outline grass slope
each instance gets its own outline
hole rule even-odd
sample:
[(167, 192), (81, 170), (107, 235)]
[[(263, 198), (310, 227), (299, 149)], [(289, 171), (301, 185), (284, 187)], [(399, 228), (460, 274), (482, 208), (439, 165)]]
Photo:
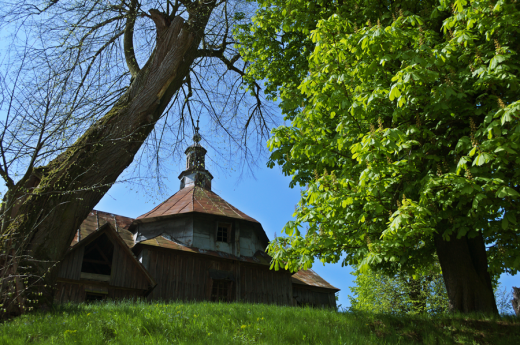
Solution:
[(520, 320), (512, 318), (492, 319), (483, 317), (451, 316), (434, 317), (381, 315), (355, 312), (339, 313), (327, 310), (261, 305), (238, 304), (195, 303), (152, 304), (141, 302), (108, 302), (88, 305), (60, 305), (53, 312), (28, 314), (0, 325), (0, 344), (104, 344), (108, 343), (119, 344), (268, 344), (405, 344), (413, 343), (442, 344), (520, 344)]

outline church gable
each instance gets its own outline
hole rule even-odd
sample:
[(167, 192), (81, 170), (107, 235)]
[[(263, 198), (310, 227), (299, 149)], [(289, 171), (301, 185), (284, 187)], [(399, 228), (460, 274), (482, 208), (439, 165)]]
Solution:
[(156, 284), (154, 280), (142, 265), (134, 256), (127, 244), (114, 229), (110, 223), (106, 223), (100, 229), (86, 237), (71, 248), (60, 264), (58, 274), (58, 288), (56, 294), (56, 300), (60, 302), (72, 301), (79, 302), (110, 297), (124, 296), (129, 298), (141, 296), (145, 296)]

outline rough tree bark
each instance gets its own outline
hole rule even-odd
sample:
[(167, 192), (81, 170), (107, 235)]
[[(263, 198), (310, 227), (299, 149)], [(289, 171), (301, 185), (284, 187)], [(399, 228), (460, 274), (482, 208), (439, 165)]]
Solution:
[[(215, 1), (193, 2), (193, 6), (188, 8), (189, 18), (187, 22), (178, 16), (172, 19), (156, 10), (150, 10), (150, 16), (155, 23), (157, 32), (156, 47), (144, 67), (139, 70), (134, 60), (129, 63), (133, 79), (130, 87), (109, 112), (78, 139), (76, 144), (40, 170), (41, 174), (34, 184), (35, 188), (16, 205), (16, 211), (11, 213), (11, 218), (2, 235), (10, 235), (16, 242), (15, 247), (33, 257), (32, 270), (39, 276), (44, 275), (46, 285), (51, 287), (55, 279), (54, 264), (62, 258), (71, 243), (76, 229), (132, 160), (173, 96), (182, 85), (197, 54), (197, 50), (209, 18), (216, 5)], [(44, 305), (52, 302), (52, 289), (45, 288), (41, 301)], [(133, 21), (129, 20), (129, 36), (133, 30)]]
[(498, 311), (495, 300), (492, 287), (491, 278), (487, 270), (488, 266), (484, 240), (481, 234), (473, 238), (469, 238), (465, 235), (459, 239), (452, 237), (449, 241), (445, 241), (440, 234), (436, 234), (434, 239), (436, 250), (442, 270), (444, 280), (450, 303), (450, 310), (466, 313), (471, 312), (481, 312), (489, 314), (498, 314)]
[(511, 301), (513, 308), (514, 311), (517, 317), (520, 317), (520, 288), (514, 287), (513, 288), (513, 298)]

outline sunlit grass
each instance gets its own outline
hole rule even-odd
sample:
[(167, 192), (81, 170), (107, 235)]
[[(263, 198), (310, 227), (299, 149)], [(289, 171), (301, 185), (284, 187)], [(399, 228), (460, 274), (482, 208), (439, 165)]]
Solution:
[(350, 344), (406, 344), (413, 343), (436, 344), (520, 344), (520, 322), (513, 318), (492, 319), (481, 316), (446, 316), (430, 318), (423, 316), (394, 316), (355, 312), (340, 313), (328, 310), (244, 304), (186, 303), (157, 304), (122, 302), (57, 306), (53, 312), (25, 315), (0, 325), (0, 344), (131, 344)]

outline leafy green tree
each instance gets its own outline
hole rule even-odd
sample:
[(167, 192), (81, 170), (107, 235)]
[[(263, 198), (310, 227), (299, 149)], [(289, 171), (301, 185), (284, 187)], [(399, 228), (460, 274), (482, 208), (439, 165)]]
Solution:
[[(413, 276), (400, 271), (391, 276), (371, 270), (362, 273), (358, 270), (349, 273), (357, 278), (353, 281), (355, 285), (349, 288), (352, 295), (347, 295), (351, 305), (350, 309), (370, 312), (400, 314), (404, 313), (411, 314), (426, 313), (431, 314), (446, 313), (449, 309), (449, 302), (444, 282), (437, 263), (428, 270), (416, 272)], [(513, 297), (507, 288), (497, 281), (498, 277), (494, 277), (494, 293), (498, 311), (502, 315), (514, 315), (511, 301)]]
[(449, 302), (446, 290), (438, 264), (435, 266), (431, 266), (430, 270), (425, 271), (410, 275), (403, 272), (399, 272), (393, 276), (389, 276), (381, 272), (377, 272), (369, 270), (363, 274), (357, 270), (351, 273), (357, 278), (354, 280), (355, 286), (349, 288), (352, 294), (348, 296), (352, 309), (380, 313), (403, 313), (414, 314), (425, 313), (434, 314), (447, 312), (449, 308)]
[[(450, 302), (450, 309), (462, 312), (480, 311), (497, 314), (490, 274), (516, 273), (520, 267), (519, 244), (519, 169), (520, 117), (519, 87), (520, 5), (515, 1), (433, 1), (347, 0), (343, 1), (261, 0), (252, 25), (237, 28), (244, 58), (250, 62), (248, 73), (251, 80), (263, 80), (272, 99), (280, 98), (280, 106), (290, 124), (276, 128), (268, 144), (272, 152), (268, 166), (280, 165), (285, 174), (294, 176), (291, 185), (307, 186), (295, 212), (296, 220), (288, 222), (284, 229), (287, 236), (272, 240), (269, 249), (275, 267), (284, 266), (293, 270), (310, 267), (317, 256), (322, 262), (336, 262), (346, 252), (345, 264), (358, 265), (362, 273), (370, 268), (392, 273), (399, 269), (411, 273), (429, 265), (438, 257)], [(305, 235), (300, 230), (304, 222), (310, 225)]]

